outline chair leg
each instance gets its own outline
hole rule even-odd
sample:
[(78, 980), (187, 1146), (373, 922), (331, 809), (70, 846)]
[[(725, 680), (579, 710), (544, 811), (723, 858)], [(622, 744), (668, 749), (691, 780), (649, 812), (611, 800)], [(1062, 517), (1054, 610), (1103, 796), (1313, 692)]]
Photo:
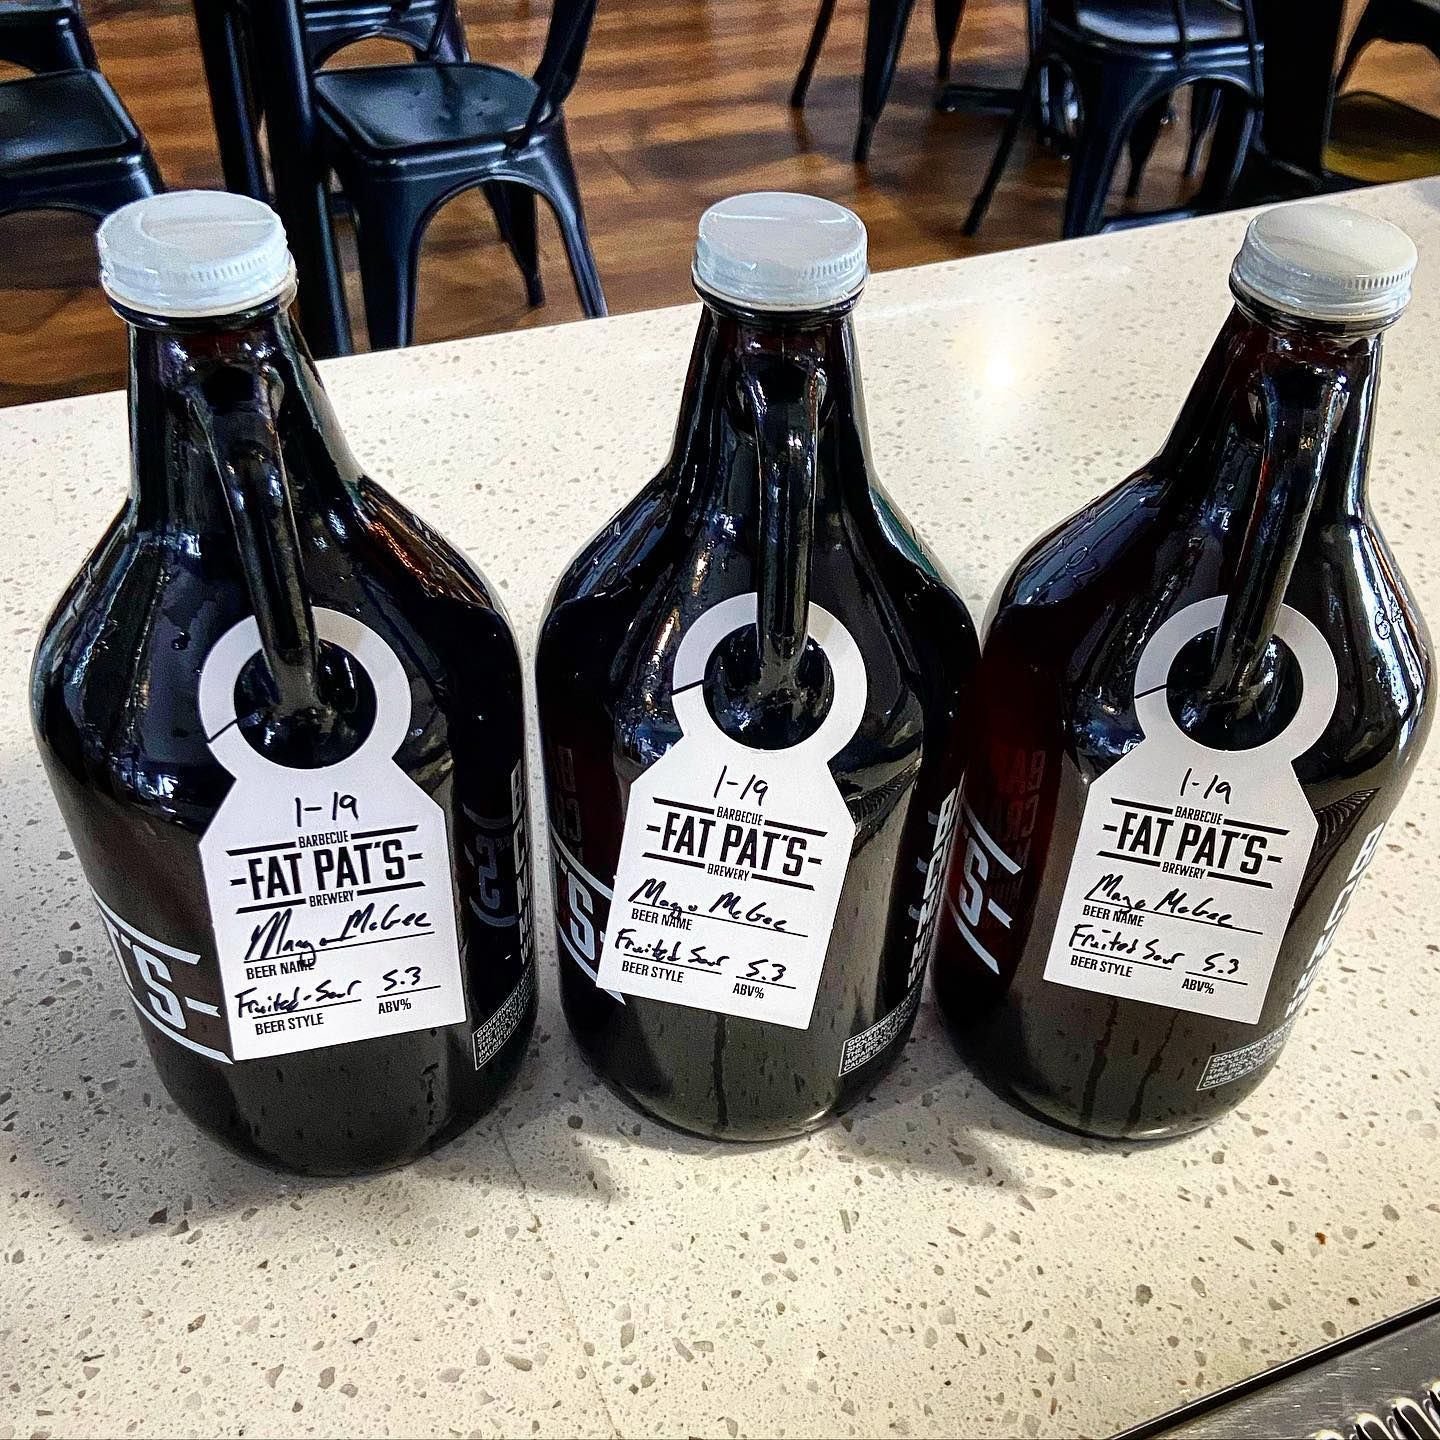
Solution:
[(457, 3), (447, 9), (437, 32), (431, 42), (434, 60), (443, 63), (464, 63), (470, 59), (464, 26), (459, 14), (459, 7)]
[(1220, 111), (1224, 87), (1214, 82), (1199, 81), (1192, 88), (1190, 119), (1190, 130), (1183, 170), (1185, 178), (1192, 179), (1198, 174), (1200, 154), (1205, 138), (1216, 124)]
[(790, 107), (798, 109), (803, 107), (815, 66), (827, 35), (836, 6), (836, 0), (822, 0), (814, 24), (803, 61), (793, 86), (790, 98)]
[(1066, 238), (1097, 233), (1101, 227), (1105, 203), (1123, 145), (1139, 115), (1155, 101), (1153, 89), (1137, 87), (1133, 76), (1113, 67), (1091, 75), (1088, 87), (1084, 78), (1077, 77), (1082, 104), (1081, 129), (1075, 150), (1067, 192), (1062, 234)]
[(547, 197), (556, 216), (582, 308), (587, 318), (604, 317), (608, 312), (598, 272), (579, 204), (579, 195), (567, 196), (559, 194)]
[(480, 186), (483, 196), (492, 213), (500, 237), (508, 247), (512, 245), (512, 215), (510, 190), (503, 181), (486, 181)]
[(1131, 132), (1128, 142), (1130, 168), (1125, 191), (1126, 199), (1136, 199), (1140, 191), (1144, 171), (1162, 129), (1169, 117), (1170, 99), (1166, 96), (1152, 104), (1138, 119)]
[(962, 234), (971, 238), (978, 232), (1009, 159), (1022, 125), (1038, 97), (1045, 60), (1043, 54), (1038, 53), (1029, 61), (1019, 97), (1007, 120), (1005, 128), (981, 188), (974, 200), (962, 228)]
[(861, 115), (853, 151), (853, 162), (864, 165), (868, 160), (872, 135), (887, 100), (914, 0), (870, 0), (867, 22), (862, 82)]
[(1195, 200), (1195, 207), (1200, 213), (1222, 211), (1230, 206), (1247, 159), (1258, 118), (1254, 100), (1249, 92), (1227, 85), (1219, 97), (1219, 111), (1214, 140), (1203, 180)]
[(937, 43), (937, 80), (943, 83), (950, 78), (952, 56), (955, 39), (965, 11), (965, 0), (934, 0), (933, 9), (934, 24)]
[(544, 294), (539, 265), (535, 193), (528, 186), (492, 180), (481, 187), (495, 217), (498, 230), (515, 259), (525, 283), (528, 304), (534, 308), (544, 303)]
[(426, 216), (418, 197), (410, 195), (403, 186), (358, 187), (349, 192), (356, 223), (356, 241), (371, 351), (410, 345), (413, 335), (418, 257)]
[(230, 0), (193, 0), (195, 22), (226, 189), (264, 201), (269, 199), (257, 134), (257, 119), (246, 74), (244, 21)]
[(581, 198), (562, 120), (558, 120), (532, 141), (532, 148), (525, 154), (517, 157), (516, 178), (524, 177), (548, 202), (558, 224), (582, 309), (587, 318), (602, 317), (608, 313), (595, 260), (584, 221)]

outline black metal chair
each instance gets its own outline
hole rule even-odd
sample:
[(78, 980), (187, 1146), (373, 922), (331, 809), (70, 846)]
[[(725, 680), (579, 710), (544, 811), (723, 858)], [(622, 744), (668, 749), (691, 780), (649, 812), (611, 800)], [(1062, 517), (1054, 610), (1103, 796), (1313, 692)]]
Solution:
[[(1071, 75), (1080, 104), (1080, 128), (1074, 144), (1062, 232), (1066, 237), (1094, 233), (1103, 227), (1104, 204), (1122, 150), (1137, 128), (1178, 89), (1201, 82), (1223, 87), (1230, 114), (1222, 116), (1205, 183), (1195, 205), (1138, 220), (1172, 217), (1222, 207), (1227, 201), (1244, 162), (1262, 91), (1262, 54), (1248, 0), (1236, 5), (1223, 0), (1049, 0), (1018, 104), (1013, 109), (989, 171), (963, 228), (968, 236), (977, 232), (1025, 119), (1038, 97), (1043, 76), (1057, 66)], [(1118, 223), (1137, 224), (1137, 217), (1128, 217)]]
[(99, 219), (132, 200), (155, 194), (164, 187), (147, 144), (107, 80), (94, 69), (74, 69), (19, 78), (0, 84), (0, 215), (39, 209), (74, 209)]
[(0, 0), (0, 59), (35, 73), (98, 68), (94, 49), (82, 17), (73, 0)]
[(585, 315), (606, 314), (601, 285), (585, 227), (580, 196), (567, 141), (562, 106), (578, 76), (597, 0), (555, 0), (542, 58), (533, 79), (493, 65), (421, 63), (324, 71), (314, 77), (314, 89), (328, 156), (353, 211), (372, 348), (406, 345), (412, 336), (419, 246), (429, 220), (447, 200), (478, 185), (502, 200), (496, 211), (524, 276), (532, 305), (542, 300), (535, 226), (535, 195), (544, 196), (556, 217)]
[[(252, 73), (255, 49), (252, 20), (246, 0), (192, 0), (226, 188), (267, 202), (270, 198), (258, 135), (264, 105)], [(454, 0), (302, 0), (304, 54), (309, 67), (315, 71), (342, 49), (366, 39), (381, 38), (408, 45), (417, 59), (463, 61), (469, 58), (464, 31)]]

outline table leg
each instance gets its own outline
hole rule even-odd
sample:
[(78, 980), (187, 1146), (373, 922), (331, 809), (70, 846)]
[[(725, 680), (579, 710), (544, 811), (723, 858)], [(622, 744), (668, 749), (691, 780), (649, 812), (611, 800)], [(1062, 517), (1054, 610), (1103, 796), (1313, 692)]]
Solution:
[(230, 0), (191, 0), (226, 189), (261, 200), (268, 199), (245, 60), (245, 40), (243, 20)]

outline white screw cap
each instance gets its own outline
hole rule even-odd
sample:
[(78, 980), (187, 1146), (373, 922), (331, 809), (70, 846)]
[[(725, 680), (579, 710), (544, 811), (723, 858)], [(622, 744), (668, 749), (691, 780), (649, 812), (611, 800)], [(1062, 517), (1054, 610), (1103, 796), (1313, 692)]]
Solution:
[(174, 318), (194, 318), (235, 314), (280, 296), (293, 284), (294, 270), (281, 220), (269, 206), (251, 198), (222, 191), (190, 190), (164, 193), (127, 204), (107, 217), (97, 231), (101, 283), (112, 301), (141, 313)]
[(734, 196), (709, 207), (700, 220), (693, 270), (694, 283), (703, 291), (746, 308), (768, 311), (798, 311), (820, 309), (857, 296), (867, 277), (867, 233), (859, 217), (842, 205), (810, 195), (787, 192), (757, 192)]
[(1267, 306), (1298, 317), (1333, 323), (1382, 326), (1396, 319), (1409, 300), (1417, 253), (1412, 239), (1397, 226), (1361, 211), (1326, 203), (1295, 203), (1272, 208), (1252, 220), (1232, 269), (1232, 286), (1239, 295), (1253, 297)]

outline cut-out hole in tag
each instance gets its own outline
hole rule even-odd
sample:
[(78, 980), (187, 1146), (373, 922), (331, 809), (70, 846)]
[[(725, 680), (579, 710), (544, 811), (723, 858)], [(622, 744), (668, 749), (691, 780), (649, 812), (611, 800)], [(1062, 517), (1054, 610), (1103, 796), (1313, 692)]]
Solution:
[(1170, 713), (1179, 729), (1199, 744), (1222, 750), (1247, 750), (1273, 740), (1289, 726), (1300, 707), (1303, 684), (1299, 665), (1292, 650), (1278, 637), (1272, 637), (1257, 669), (1256, 680), (1245, 693), (1210, 700), (1204, 695), (1213, 670), (1213, 645), (1217, 631), (1212, 629), (1192, 638), (1182, 647), (1171, 668), (1166, 687)]
[(325, 708), (317, 712), (281, 717), (274, 714), (275, 694), (263, 653), (257, 653), (243, 666), (235, 686), (236, 725), (257, 755), (288, 768), (313, 769), (338, 764), (360, 749), (372, 731), (376, 715), (375, 689), (367, 670), (351, 654), (324, 639), (319, 646), (318, 687)]
[(830, 710), (834, 697), (834, 675), (824, 651), (808, 636), (797, 670), (797, 684), (785, 691), (766, 693), (761, 687), (759, 652), (754, 626), (737, 629), (720, 641), (706, 666), (704, 691), (707, 709), (720, 730), (730, 738), (750, 748), (766, 750), (786, 749), (807, 739), (817, 731)]

